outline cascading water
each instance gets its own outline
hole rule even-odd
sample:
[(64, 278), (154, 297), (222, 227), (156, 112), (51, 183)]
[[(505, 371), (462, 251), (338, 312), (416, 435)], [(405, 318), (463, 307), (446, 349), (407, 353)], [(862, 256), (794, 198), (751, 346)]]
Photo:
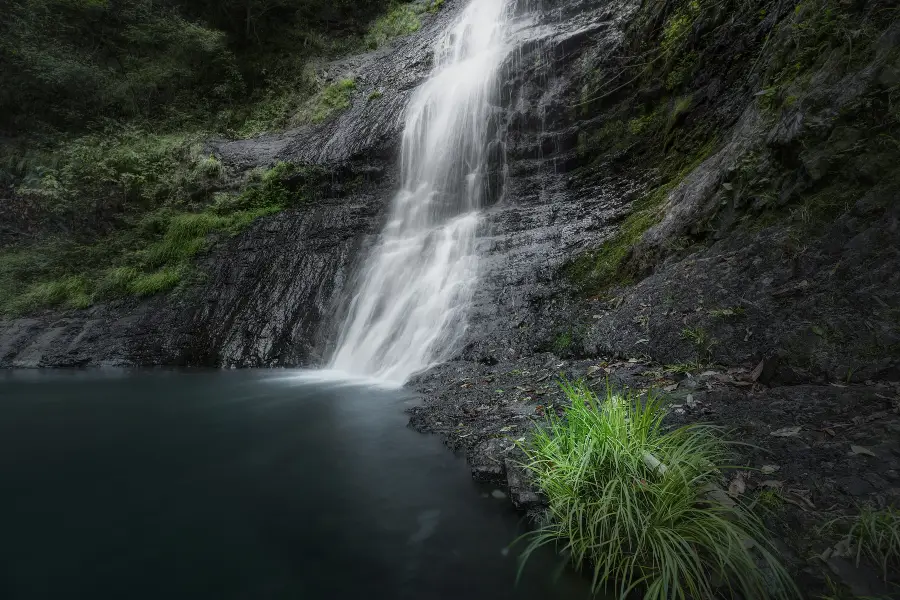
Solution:
[(362, 270), (360, 282), (330, 366), (336, 370), (402, 384), (411, 375), (441, 361), (454, 351), (465, 330), (467, 308), (471, 301), (478, 271), (475, 240), (491, 168), (488, 156), (497, 71), (509, 52), (506, 36), (508, 18), (506, 0), (473, 0), (456, 22), (438, 41), (432, 77), (417, 90), (407, 109), (402, 145), (402, 187), (394, 200), (388, 223)]

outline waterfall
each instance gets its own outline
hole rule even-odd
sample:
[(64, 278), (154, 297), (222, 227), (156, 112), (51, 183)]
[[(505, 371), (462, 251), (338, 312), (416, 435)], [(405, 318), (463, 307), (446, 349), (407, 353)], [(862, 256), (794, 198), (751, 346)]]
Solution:
[(360, 278), (330, 366), (337, 371), (403, 384), (409, 376), (449, 357), (457, 348), (466, 328), (466, 315), (478, 276), (478, 257), (474, 246), (486, 195), (492, 192), (490, 151), (497, 71), (509, 52), (506, 36), (508, 18), (506, 0), (472, 0), (453, 25), (439, 37), (435, 50), (435, 64), (429, 79), (415, 92), (406, 112), (402, 143), (401, 188), (394, 198), (387, 224), (362, 269)]

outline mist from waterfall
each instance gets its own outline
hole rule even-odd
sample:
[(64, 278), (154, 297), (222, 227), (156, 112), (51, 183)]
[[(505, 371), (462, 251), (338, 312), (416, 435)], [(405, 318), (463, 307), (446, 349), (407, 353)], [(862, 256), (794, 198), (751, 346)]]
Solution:
[(474, 248), (490, 173), (488, 145), (491, 140), (492, 99), (496, 96), (497, 72), (510, 50), (505, 36), (509, 16), (506, 0), (473, 0), (452, 26), (439, 37), (435, 50), (435, 65), (429, 79), (414, 94), (406, 112), (402, 144), (401, 189), (394, 199), (388, 222), (360, 273), (360, 280), (330, 365), (331, 369), (401, 384), (413, 374), (445, 359), (457, 349), (466, 327), (466, 316), (478, 275), (478, 258)]

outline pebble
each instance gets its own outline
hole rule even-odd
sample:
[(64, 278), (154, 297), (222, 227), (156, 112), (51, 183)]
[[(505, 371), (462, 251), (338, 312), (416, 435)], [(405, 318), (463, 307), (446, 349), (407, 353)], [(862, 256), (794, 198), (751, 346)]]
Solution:
[(507, 498), (507, 496), (503, 491), (499, 490), (494, 490), (491, 492), (491, 496), (496, 499), (503, 499)]

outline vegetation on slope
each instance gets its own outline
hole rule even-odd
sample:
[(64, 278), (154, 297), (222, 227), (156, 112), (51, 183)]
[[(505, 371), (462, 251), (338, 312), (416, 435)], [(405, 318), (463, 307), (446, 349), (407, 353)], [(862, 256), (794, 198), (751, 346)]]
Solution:
[(694, 425), (668, 431), (663, 426), (664, 409), (652, 396), (645, 402), (627, 392), (617, 393), (608, 388), (602, 401), (583, 383), (561, 385), (571, 403), (562, 417), (549, 410), (544, 424), (522, 446), (527, 457), (526, 465), (549, 502), (544, 526), (530, 534), (523, 561), (541, 545), (554, 544), (580, 569), (592, 573), (594, 591), (612, 592), (624, 600), (635, 588), (642, 590), (646, 600), (659, 600), (729, 596), (745, 598), (794, 598), (800, 595), (778, 559), (760, 519), (719, 487), (725, 464), (725, 444), (718, 430), (710, 426)]
[[(210, 247), (214, 241), (237, 233), (258, 218), (313, 199), (320, 175), (316, 169), (281, 163), (271, 169), (249, 173), (241, 193), (205, 189), (208, 204), (166, 204), (146, 210), (136, 210), (122, 214), (108, 232), (79, 237), (60, 235), (46, 238), (29, 245), (10, 248), (0, 254), (0, 313), (15, 315), (29, 312), (41, 307), (56, 306), (83, 308), (97, 301), (131, 295), (147, 296), (166, 291), (197, 274), (192, 264), (193, 258)], [(189, 179), (170, 192), (187, 194), (185, 187), (204, 185)]]
[[(628, 283), (653, 268), (646, 258), (633, 261), (633, 249), (648, 229), (660, 221), (670, 193), (696, 165), (722, 147), (723, 136), (738, 120), (749, 96), (754, 99), (766, 131), (792, 115), (806, 128), (791, 148), (781, 148), (760, 136), (746, 153), (742, 168), (722, 184), (726, 198), (719, 213), (694, 226), (695, 234), (680, 240), (668, 240), (667, 252), (679, 252), (723, 234), (727, 228), (767, 226), (777, 221), (788, 223), (798, 243), (822, 232), (870, 188), (899, 184), (891, 165), (900, 160), (900, 114), (897, 110), (897, 49), (890, 46), (886, 33), (900, 14), (900, 9), (885, 0), (800, 0), (776, 4), (763, 0), (668, 0), (644, 4), (629, 30), (623, 56), (586, 73), (582, 97), (575, 109), (588, 123), (581, 131), (577, 146), (584, 178), (612, 171), (647, 171), (647, 165), (657, 165), (655, 183), (634, 204), (635, 210), (606, 242), (574, 259), (568, 271), (572, 282), (588, 295), (602, 294), (610, 286)], [(835, 95), (831, 88), (867, 69), (884, 74), (855, 82), (862, 92), (836, 115), (827, 110)]]
[(324, 122), (350, 106), (356, 85), (350, 78), (324, 85), (316, 75), (315, 62), (375, 45), (419, 29), (421, 13), (439, 8), (439, 3), (409, 5), (383, 0), (246, 0), (209, 3), (205, 0), (110, 2), (103, 0), (13, 0), (0, 22), (0, 186), (0, 314), (23, 314), (48, 306), (84, 307), (98, 300), (125, 295), (146, 296), (174, 288), (192, 273), (192, 259), (217, 239), (238, 231), (257, 218), (311, 198), (319, 173), (293, 165), (278, 165), (268, 172), (234, 173), (203, 149), (210, 135), (247, 136), (296, 124)]

